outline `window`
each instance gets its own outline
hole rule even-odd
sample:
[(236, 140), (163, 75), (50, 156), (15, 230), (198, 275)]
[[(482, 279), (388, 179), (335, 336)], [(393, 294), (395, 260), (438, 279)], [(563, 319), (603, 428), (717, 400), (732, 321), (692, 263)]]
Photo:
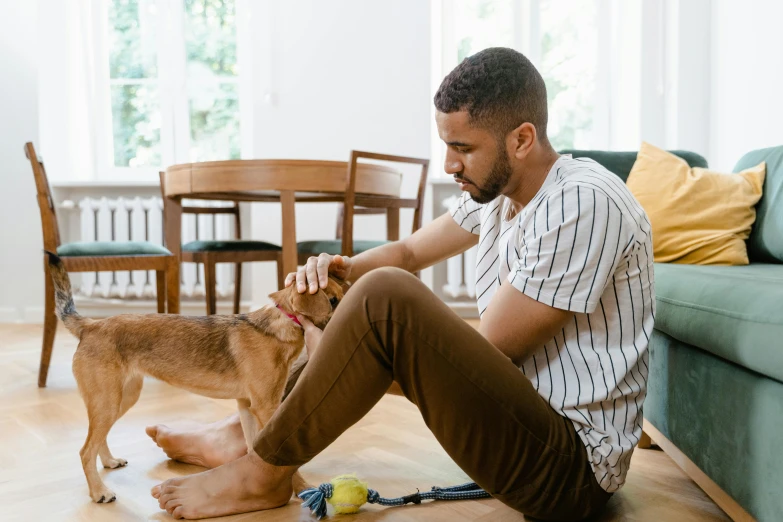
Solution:
[(99, 16), (97, 41), (102, 43), (97, 69), (99, 77), (96, 83), (104, 101), (97, 136), (101, 144), (97, 156), (99, 176), (104, 168), (127, 177), (134, 172), (153, 172), (164, 166), (176, 163), (241, 158), (242, 128), (240, 121), (240, 66), (238, 58), (237, 0), (101, 0), (103, 4)]
[[(638, 147), (638, 123), (639, 117), (638, 86), (639, 36), (641, 24), (641, 0), (440, 0), (433, 12), (433, 18), (440, 41), (433, 40), (441, 49), (432, 65), (440, 71), (437, 82), (466, 57), (488, 47), (501, 46), (514, 48), (526, 55), (542, 74), (547, 87), (549, 114), (547, 134), (555, 150), (587, 148), (602, 149)], [(442, 144), (433, 147), (433, 159), (443, 158)]]

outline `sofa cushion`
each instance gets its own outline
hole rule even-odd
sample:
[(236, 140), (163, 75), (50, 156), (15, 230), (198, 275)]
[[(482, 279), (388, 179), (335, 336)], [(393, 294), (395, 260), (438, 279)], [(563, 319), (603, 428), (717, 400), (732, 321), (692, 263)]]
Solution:
[(745, 266), (711, 266), (655, 264), (656, 307), (655, 328), (683, 342), (690, 344), (747, 368), (783, 382), (783, 314), (781, 310), (781, 296), (783, 292), (783, 265), (769, 264), (752, 264)]
[(783, 146), (751, 151), (741, 158), (734, 169), (735, 172), (746, 169), (763, 161), (767, 163), (767, 171), (762, 198), (757, 207), (757, 217), (748, 242), (748, 253), (751, 261), (764, 262), (783, 262)]
[[(592, 159), (620, 177), (625, 182), (637, 158), (637, 151), (627, 152), (606, 151), (594, 150), (562, 150), (560, 154), (570, 154), (575, 158), (584, 157)], [(707, 160), (700, 155), (693, 152), (676, 150), (669, 151), (669, 152), (683, 159), (692, 167), (700, 167), (704, 168), (708, 167)]]
[(74, 242), (64, 244), (58, 247), (57, 254), (64, 257), (121, 256), (166, 255), (171, 255), (170, 251), (162, 246), (147, 242), (100, 241), (96, 242)]
[(656, 262), (705, 265), (749, 265), (746, 243), (756, 216), (755, 207), (761, 197), (765, 173), (765, 162), (736, 174), (723, 173), (697, 167), (691, 167), (681, 158), (643, 141), (636, 162), (626, 182), (628, 187), (646, 212), (652, 227), (654, 257)]

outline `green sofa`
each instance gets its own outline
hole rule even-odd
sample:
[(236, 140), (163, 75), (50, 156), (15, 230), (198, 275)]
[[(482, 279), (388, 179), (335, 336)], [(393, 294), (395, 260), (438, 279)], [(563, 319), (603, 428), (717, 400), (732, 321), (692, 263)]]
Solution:
[[(654, 331), (650, 339), (650, 360), (648, 394), (644, 407), (645, 425), (667, 441), (660, 445), (667, 451), (680, 452), (723, 491), (717, 492), (688, 465), (686, 471), (733, 516), (740, 518), (743, 514), (732, 512), (731, 499), (759, 521), (783, 521), (783, 150), (783, 146), (749, 152), (736, 164), (735, 173), (766, 160), (767, 170), (763, 197), (757, 207), (757, 219), (748, 242), (750, 265), (732, 267), (655, 264), (657, 310)], [(578, 157), (591, 157), (625, 180), (635, 160), (635, 152), (563, 151)], [(706, 160), (693, 152), (673, 151), (694, 166), (707, 167)]]

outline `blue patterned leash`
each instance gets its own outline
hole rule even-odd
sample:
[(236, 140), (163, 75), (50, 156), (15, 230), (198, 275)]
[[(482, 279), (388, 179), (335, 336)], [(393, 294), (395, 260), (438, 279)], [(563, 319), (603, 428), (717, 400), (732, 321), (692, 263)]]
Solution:
[[(431, 491), (423, 493), (419, 492), (406, 496), (394, 498), (384, 498), (375, 490), (368, 488), (367, 503), (371, 503), (386, 506), (401, 506), (409, 503), (420, 504), (424, 500), (465, 500), (489, 498), (491, 495), (474, 483), (465, 483), (465, 484), (449, 487), (432, 487)], [(333, 487), (331, 483), (323, 483), (317, 488), (308, 488), (297, 495), (304, 501), (302, 507), (309, 508), (319, 520), (326, 516), (327, 509), (326, 500), (332, 497)]]

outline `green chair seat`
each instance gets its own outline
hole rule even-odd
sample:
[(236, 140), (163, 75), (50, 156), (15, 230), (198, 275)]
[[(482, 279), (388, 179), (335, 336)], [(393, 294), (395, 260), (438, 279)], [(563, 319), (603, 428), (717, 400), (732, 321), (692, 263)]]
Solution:
[(197, 240), (186, 243), (182, 247), (182, 252), (235, 252), (239, 251), (243, 252), (254, 251), (282, 251), (281, 247), (274, 244), (261, 241), (245, 240)]
[(758, 263), (745, 266), (707, 266), (668, 264), (655, 264), (655, 275), (657, 307), (655, 328), (682, 342), (687, 343), (766, 376), (783, 382), (783, 315), (781, 309), (783, 286), (783, 265)]
[[(316, 255), (323, 253), (334, 255), (340, 254), (342, 250), (342, 240), (316, 240), (314, 241), (305, 241), (297, 243), (298, 254), (305, 254)], [(358, 254), (379, 246), (389, 243), (389, 241), (382, 240), (378, 241), (364, 240), (354, 240), (353, 245), (354, 254)]]
[(149, 242), (135, 241), (124, 242), (104, 241), (96, 242), (74, 242), (64, 244), (58, 247), (57, 254), (64, 257), (94, 257), (117, 256), (138, 256), (153, 255), (158, 256), (171, 255), (170, 251), (164, 247)]

